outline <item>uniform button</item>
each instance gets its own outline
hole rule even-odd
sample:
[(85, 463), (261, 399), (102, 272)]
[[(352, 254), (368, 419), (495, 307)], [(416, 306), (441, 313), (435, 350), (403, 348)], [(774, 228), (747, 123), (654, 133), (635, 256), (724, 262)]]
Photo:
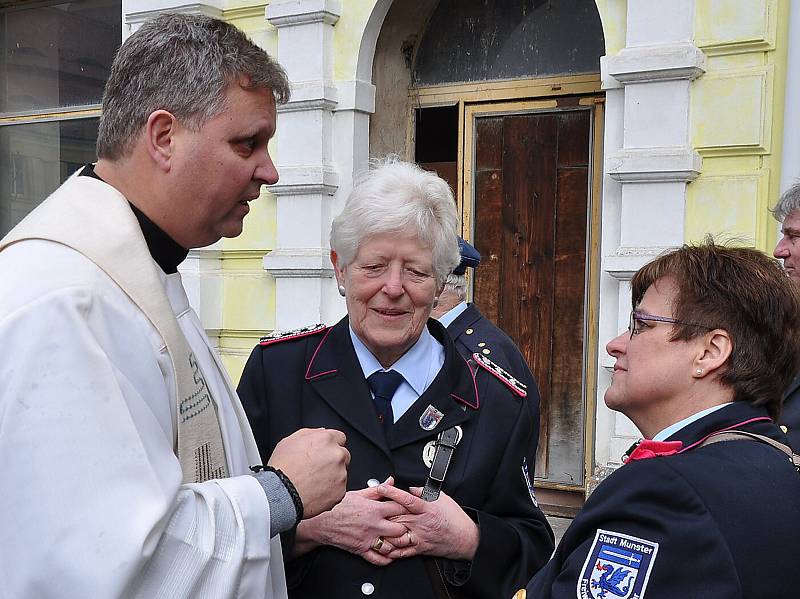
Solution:
[(474, 331), (472, 328), (469, 328), (464, 332), (468, 335), (472, 335)]
[(478, 345), (478, 347), (482, 347), (481, 348), (486, 346), (486, 343), (484, 342), (480, 342)]
[(781, 425), (780, 428), (784, 433), (788, 433), (788, 429), (785, 425)]
[(372, 478), (367, 481), (367, 486), (371, 488), (376, 487), (380, 485), (380, 481), (374, 478)]
[(361, 591), (363, 595), (370, 595), (374, 593), (375, 588), (373, 584), (369, 582), (364, 582), (361, 587)]
[(483, 354), (488, 355), (492, 352), (491, 351), (490, 349), (483, 349), (482, 352)]

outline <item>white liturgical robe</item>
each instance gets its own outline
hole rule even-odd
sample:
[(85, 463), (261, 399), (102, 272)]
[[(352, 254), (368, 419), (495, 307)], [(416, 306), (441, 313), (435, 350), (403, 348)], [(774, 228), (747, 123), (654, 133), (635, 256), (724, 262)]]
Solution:
[[(270, 539), (269, 505), (259, 482), (249, 474), (249, 465), (260, 462), (243, 410), (194, 312), (190, 309), (179, 276), (160, 273), (172, 309), (218, 405), (219, 419), (230, 478), (182, 485), (182, 468), (174, 452), (175, 379), (171, 360), (156, 329), (120, 287), (88, 258), (64, 245), (35, 239), (18, 242), (0, 252), (0, 559), (0, 597), (104, 598), (109, 597), (218, 598), (230, 597), (279, 598), (287, 596), (279, 538)], [(122, 198), (111, 187), (87, 177), (71, 178), (69, 192), (77, 195), (85, 185), (107, 187), (112, 202)]]

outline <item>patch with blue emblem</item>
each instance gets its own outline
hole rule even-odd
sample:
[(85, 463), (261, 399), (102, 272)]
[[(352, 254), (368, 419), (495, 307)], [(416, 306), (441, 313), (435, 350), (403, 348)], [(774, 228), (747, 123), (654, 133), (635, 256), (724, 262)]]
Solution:
[(577, 599), (644, 599), (647, 584), (659, 547), (658, 543), (616, 532), (598, 529), (584, 566), (577, 587)]

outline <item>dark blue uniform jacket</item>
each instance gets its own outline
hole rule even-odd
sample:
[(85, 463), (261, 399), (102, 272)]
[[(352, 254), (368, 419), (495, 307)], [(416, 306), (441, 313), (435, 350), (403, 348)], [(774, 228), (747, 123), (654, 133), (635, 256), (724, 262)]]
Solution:
[(737, 401), (685, 427), (669, 439), (683, 441), (681, 453), (631, 461), (614, 472), (597, 488), (566, 532), (551, 562), (532, 579), (527, 587), (527, 598), (578, 598), (609, 599), (619, 597), (645, 599), (701, 598), (706, 599), (786, 599), (800, 596), (800, 575), (796, 561), (800, 551), (800, 476), (782, 452), (759, 441), (727, 441), (695, 448), (711, 432), (731, 427), (761, 434), (786, 444), (786, 438), (761, 408)]
[(536, 384), (528, 364), (518, 348), (510, 337), (482, 314), (474, 304), (468, 304), (467, 308), (446, 328), (448, 332), (456, 342), (456, 347), (463, 356), (468, 357), (475, 353), (482, 353), (501, 367), (511, 373), (524, 384), (530, 388), (536, 389)]
[[(536, 451), (535, 398), (520, 397), (484, 367), (468, 366), (439, 322), (429, 319), (428, 328), (445, 348), (444, 366), (426, 391), (385, 435), (354, 349), (346, 317), (333, 327), (312, 335), (255, 347), (248, 361), (238, 389), (265, 463), (279, 440), (303, 427), (325, 427), (343, 430), (352, 459), (348, 469), (348, 491), (366, 488), (368, 479), (384, 480), (392, 474), (398, 487), (424, 486), (429, 470), (422, 461), (423, 447), (441, 431), (459, 424), (464, 436), (456, 448), (442, 489), (459, 503), (480, 527), (480, 542), (474, 560), (469, 563), (437, 559), (452, 597), (495, 597), (514, 594), (548, 559), (553, 548), (552, 531), (534, 501), (523, 471), (523, 461), (533, 465)], [(421, 556), (396, 561), (387, 567), (375, 567), (358, 556), (333, 547), (321, 547), (286, 564), (291, 597), (360, 597), (363, 582), (374, 584), (373, 598), (427, 599), (436, 597)], [(445, 415), (433, 431), (423, 430), (419, 420), (430, 403)]]
[(787, 389), (784, 396), (784, 403), (780, 421), (783, 426), (790, 443), (796, 453), (800, 453), (800, 375), (797, 375)]

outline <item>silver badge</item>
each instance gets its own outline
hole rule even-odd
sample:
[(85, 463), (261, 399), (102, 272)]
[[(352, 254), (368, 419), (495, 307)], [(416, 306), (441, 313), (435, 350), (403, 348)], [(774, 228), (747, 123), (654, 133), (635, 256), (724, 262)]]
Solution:
[(457, 435), (456, 437), (455, 444), (458, 445), (463, 437), (463, 431), (461, 426), (460, 425), (456, 425), (455, 427)]
[(419, 422), (422, 429), (428, 431), (435, 429), (444, 416), (444, 414), (433, 406), (429, 404), (428, 406), (420, 417)]
[(430, 441), (425, 445), (423, 449), (422, 456), (423, 462), (427, 468), (431, 468), (432, 466), (436, 450), (436, 441)]

